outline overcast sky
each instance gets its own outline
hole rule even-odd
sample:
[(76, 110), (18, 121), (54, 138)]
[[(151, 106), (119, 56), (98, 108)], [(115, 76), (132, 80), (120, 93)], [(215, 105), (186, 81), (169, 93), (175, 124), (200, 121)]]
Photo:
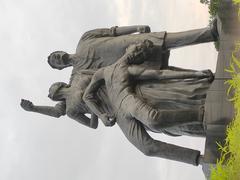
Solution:
[[(0, 74), (1, 85), (0, 92), (1, 103), (0, 112), (0, 180), (113, 180), (144, 180), (148, 179), (155, 180), (186, 180), (191, 179), (200, 180), (205, 179), (200, 167), (194, 167), (190, 165), (158, 158), (147, 158), (128, 142), (117, 125), (111, 128), (106, 128), (101, 123), (97, 131), (82, 126), (76, 122), (65, 116), (57, 119), (38, 114), (24, 112), (19, 105), (21, 98), (29, 99), (38, 105), (55, 105), (47, 96), (49, 87), (53, 82), (62, 81), (68, 82), (72, 68), (60, 71), (51, 69), (48, 65), (46, 59), (50, 52), (57, 50), (63, 50), (73, 54), (80, 37), (84, 32), (95, 28), (139, 24), (147, 24), (151, 26), (152, 31), (164, 31), (175, 32), (208, 26), (208, 9), (197, 0), (100, 0), (37, 0), (0, 0), (0, 45), (1, 49)], [(195, 69), (215, 69), (217, 54), (212, 43), (178, 49), (171, 52), (170, 64)], [(173, 138), (163, 135), (152, 133), (153, 138), (201, 150), (204, 150), (204, 139), (187, 137)]]

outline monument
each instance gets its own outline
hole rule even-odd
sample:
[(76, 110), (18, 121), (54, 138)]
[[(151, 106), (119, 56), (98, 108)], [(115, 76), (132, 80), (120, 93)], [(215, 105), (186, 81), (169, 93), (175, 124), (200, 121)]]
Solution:
[[(178, 33), (156, 32), (150, 32), (150, 27), (144, 25), (140, 26), (118, 27), (91, 30), (83, 34), (78, 44), (77, 49), (75, 54), (71, 54), (61, 51), (57, 51), (50, 54), (48, 58), (48, 62), (51, 67), (60, 70), (67, 67), (73, 66), (71, 78), (69, 83), (58, 82), (53, 84), (49, 90), (49, 98), (55, 101), (59, 101), (54, 107), (46, 106), (36, 106), (30, 101), (22, 99), (21, 103), (22, 109), (55, 117), (66, 115), (84, 125), (94, 129), (98, 128), (98, 119), (101, 119), (105, 126), (112, 126), (116, 124), (120, 127), (127, 139), (137, 148), (147, 156), (154, 156), (174, 160), (191, 164), (196, 166), (200, 164), (205, 165), (210, 162), (207, 157), (209, 153), (206, 151), (204, 155), (200, 155), (200, 151), (170, 144), (153, 139), (147, 132), (164, 133), (168, 135), (175, 136), (187, 135), (194, 136), (208, 137), (211, 127), (208, 122), (208, 116), (206, 101), (207, 94), (214, 79), (213, 73), (209, 70), (198, 71), (169, 66), (168, 59), (170, 54), (170, 50), (176, 48), (184, 46), (215, 41), (219, 38), (219, 20), (215, 19), (210, 27)], [(91, 114), (91, 118), (87, 118), (86, 113)]]

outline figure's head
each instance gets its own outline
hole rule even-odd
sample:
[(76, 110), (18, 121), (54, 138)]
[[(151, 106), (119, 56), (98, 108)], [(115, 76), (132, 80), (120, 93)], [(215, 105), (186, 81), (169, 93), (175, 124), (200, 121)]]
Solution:
[(53, 84), (52, 84), (50, 88), (49, 89), (49, 93), (48, 97), (54, 101), (60, 101), (64, 100), (64, 95), (61, 90), (63, 90), (63, 88), (68, 88), (69, 86), (69, 85), (63, 82), (57, 82)]
[(52, 52), (48, 57), (48, 62), (51, 67), (57, 69), (61, 70), (61, 69), (71, 66), (71, 63), (69, 59), (69, 54), (65, 52), (61, 51), (54, 51), (56, 52)]

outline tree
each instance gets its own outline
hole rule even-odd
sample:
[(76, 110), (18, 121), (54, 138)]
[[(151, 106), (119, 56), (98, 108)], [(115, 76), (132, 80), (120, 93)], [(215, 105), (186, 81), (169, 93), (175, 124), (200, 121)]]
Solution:
[(210, 0), (200, 0), (201, 3), (209, 5), (210, 4)]

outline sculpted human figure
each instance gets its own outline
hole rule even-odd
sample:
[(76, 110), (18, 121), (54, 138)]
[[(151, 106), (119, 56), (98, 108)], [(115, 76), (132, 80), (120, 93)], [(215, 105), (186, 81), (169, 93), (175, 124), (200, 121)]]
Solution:
[[(98, 88), (105, 84), (108, 96), (115, 112), (116, 118), (121, 111), (125, 112), (130, 119), (135, 118), (141, 122), (150, 129), (154, 131), (157, 131), (164, 128), (171, 127), (196, 121), (202, 122), (203, 116), (203, 108), (199, 108), (194, 109), (193, 100), (199, 100), (199, 96), (193, 97), (192, 94), (189, 98), (186, 94), (187, 91), (193, 91), (202, 86), (202, 87), (210, 84), (208, 79), (211, 75), (211, 71), (205, 71), (181, 70), (176, 71), (172, 70), (150, 70), (145, 67), (137, 66), (133, 66), (128, 70), (129, 64), (138, 64), (143, 60), (150, 57), (147, 52), (153, 50), (153, 44), (149, 41), (143, 41), (145, 42), (135, 45), (130, 45), (125, 54), (114, 64), (100, 69), (94, 74), (90, 83), (85, 91), (84, 100), (88, 107), (101, 119), (106, 122), (108, 122), (107, 114), (102, 111), (98, 101), (96, 99), (95, 95), (98, 90)], [(168, 107), (155, 108), (142, 100), (135, 94), (133, 86), (140, 80), (146, 80), (151, 81), (156, 80), (160, 80), (159, 84), (161, 85), (161, 80), (165, 80), (164, 84), (171, 83), (171, 80), (176, 81), (177, 79), (179, 84), (176, 88), (178, 88), (182, 95), (178, 95), (178, 98), (174, 99), (174, 101), (168, 104), (178, 104), (180, 108), (165, 109)], [(185, 87), (179, 86), (182, 80), (188, 80), (189, 86)], [(162, 97), (169, 101), (168, 97), (163, 95)], [(185, 104), (189, 104), (192, 105), (187, 108)], [(169, 89), (168, 91), (173, 92), (174, 90)], [(149, 95), (153, 92), (149, 91)], [(158, 96), (162, 96), (160, 92)], [(183, 107), (180, 106), (182, 102)]]
[[(205, 93), (212, 80), (212, 73), (208, 71), (179, 70), (150, 70), (145, 67), (134, 66), (128, 69), (129, 64), (134, 63), (140, 63), (139, 59), (144, 59), (144, 53), (142, 53), (141, 49), (145, 50), (144, 44), (130, 46), (126, 54), (121, 57), (117, 62), (112, 65), (99, 69), (93, 76), (91, 82), (85, 91), (83, 99), (90, 109), (105, 122), (112, 122), (107, 115), (101, 108), (95, 95), (99, 87), (105, 84), (109, 100), (113, 107), (114, 114), (117, 123), (129, 141), (136, 147), (145, 154), (151, 156), (162, 157), (197, 165), (199, 160), (200, 155), (199, 151), (191, 150), (158, 141), (151, 138), (146, 131), (146, 129), (154, 132), (158, 132), (165, 128), (177, 126), (181, 124), (187, 124), (195, 121), (202, 122), (203, 116), (203, 107), (199, 106), (199, 100), (205, 97), (203, 93), (195, 94), (193, 92), (205, 87)], [(185, 81), (189, 82), (190, 87), (185, 87), (179, 88), (182, 86), (174, 87), (179, 89), (178, 94), (179, 99), (175, 99), (173, 103), (165, 95), (162, 107), (154, 107), (143, 101), (136, 95), (132, 87), (135, 82), (141, 80), (148, 80), (148, 82), (154, 80), (159, 80), (159, 86), (161, 86), (161, 80), (165, 80), (164, 84), (173, 81), (187, 85), (183, 82)], [(195, 96), (185, 96), (191, 91)], [(175, 104), (179, 107), (170, 107)], [(195, 102), (198, 106), (194, 106), (194, 100)], [(168, 88), (168, 91), (175, 91)], [(129, 52), (134, 55), (129, 56)], [(145, 49), (149, 50), (150, 46)], [(158, 95), (161, 96), (161, 91)], [(189, 104), (188, 109), (186, 104)]]
[[(70, 85), (67, 84), (62, 82), (54, 83), (50, 88), (48, 97), (55, 101), (60, 101), (54, 107), (50, 106), (35, 106), (31, 101), (25, 100), (23, 99), (21, 102), (21, 106), (27, 111), (35, 112), (39, 113), (58, 118), (61, 116), (66, 115), (80, 123), (91, 128), (92, 128), (96, 129), (98, 125), (98, 119), (96, 115), (92, 113), (82, 100), (82, 96), (86, 87), (89, 83), (91, 80), (92, 74), (87, 75), (87, 74), (82, 75), (79, 72), (79, 76), (75, 76), (71, 80)], [(91, 114), (91, 119), (89, 118), (85, 115), (86, 113)]]
[[(108, 29), (97, 29), (89, 31), (83, 34), (77, 46), (75, 54), (69, 54), (65, 52), (61, 51), (57, 51), (50, 54), (48, 58), (48, 62), (52, 67), (60, 70), (61, 69), (71, 66), (73, 66), (73, 74), (77, 71), (84, 69), (96, 69), (110, 65), (116, 62), (119, 58), (123, 56), (127, 47), (131, 44), (143, 42), (145, 40), (149, 40), (153, 42), (154, 46), (154, 51), (153, 56), (143, 63), (151, 68), (158, 69), (163, 69), (168, 67), (169, 50), (180, 47), (190, 45), (209, 42), (214, 41), (218, 38), (217, 25), (216, 19), (210, 27), (182, 32), (177, 33), (155, 32), (150, 32), (150, 26), (138, 26), (114, 27)], [(137, 32), (141, 34), (132, 34)]]
[[(121, 111), (116, 115), (116, 109), (109, 105), (112, 97), (108, 100), (106, 91), (103, 87), (100, 91), (96, 93), (98, 101), (100, 97), (99, 105), (104, 113), (107, 114), (107, 119), (102, 118), (105, 125), (110, 126), (114, 125), (115, 121), (108, 120), (108, 117), (113, 117), (115, 114), (117, 123), (131, 143), (132, 143), (141, 151), (145, 154), (151, 156), (163, 157), (188, 163), (198, 165), (200, 156), (200, 152), (198, 151), (169, 144), (158, 141), (151, 138), (146, 131), (147, 127), (143, 124), (134, 118), (129, 118), (129, 112)], [(82, 95), (85, 90), (84, 89), (89, 83), (93, 74), (89, 69), (87, 71), (77, 74), (71, 79), (71, 84), (67, 85), (64, 83), (55, 83), (50, 89), (49, 97), (54, 100), (62, 101), (54, 108), (58, 110), (58, 115), (64, 115), (65, 113), (69, 116), (85, 125), (93, 128), (97, 128), (97, 117), (92, 113), (95, 118), (89, 119), (82, 114), (92, 112), (82, 101)], [(161, 74), (157, 74), (157, 79), (161, 79), (165, 78), (168, 79), (181, 77), (182, 78), (194, 77), (202, 80), (197, 83), (200, 87), (191, 87), (192, 81), (187, 82), (185, 85), (189, 84), (190, 89), (201, 89), (203, 84), (206, 84), (206, 78), (202, 79), (201, 78), (210, 76), (204, 72), (198, 72), (190, 70), (184, 70), (186, 71), (171, 74), (169, 70), (164, 71), (158, 71), (163, 73)], [(116, 65), (123, 66), (125, 67), (118, 70), (127, 70), (124, 58), (128, 58), (128, 63), (141, 63), (142, 58), (149, 55), (141, 50), (151, 49), (151, 47), (144, 48), (143, 43), (138, 46), (133, 46), (129, 48), (128, 55), (123, 56)], [(45, 113), (36, 109), (44, 109), (40, 106), (33, 106), (30, 101), (23, 100), (21, 104), (24, 109), (27, 110), (38, 112), (49, 115), (55, 114), (53, 113)], [(203, 104), (202, 99), (205, 97), (201, 96), (195, 98), (196, 103), (196, 107)], [(147, 79), (150, 77), (148, 72), (153, 72), (151, 71), (142, 71), (146, 73), (139, 76), (139, 79)], [(140, 69), (138, 68), (134, 70), (133, 66), (129, 71), (130, 76), (132, 72), (135, 72), (131, 75), (135, 76), (136, 74), (135, 70)], [(126, 74), (120, 77), (126, 76), (124, 81), (129, 78)], [(154, 94), (158, 89), (156, 90), (149, 90)], [(191, 121), (198, 121), (198, 119), (191, 119)], [(160, 102), (151, 104), (159, 105)], [(148, 93), (149, 91), (144, 91), (144, 87), (142, 91)], [(141, 96), (138, 90), (137, 95)], [(156, 87), (153, 82), (153, 88)], [(192, 101), (192, 105), (194, 105), (194, 101)], [(159, 128), (157, 132), (161, 132)], [(136, 62), (132, 60), (137, 59)], [(31, 108), (28, 107), (30, 103)], [(47, 108), (48, 111), (51, 108)], [(200, 99), (201, 103), (198, 102)], [(83, 76), (84, 73), (86, 77)], [(157, 83), (159, 87), (159, 82)], [(79, 92), (75, 92), (79, 90)]]

